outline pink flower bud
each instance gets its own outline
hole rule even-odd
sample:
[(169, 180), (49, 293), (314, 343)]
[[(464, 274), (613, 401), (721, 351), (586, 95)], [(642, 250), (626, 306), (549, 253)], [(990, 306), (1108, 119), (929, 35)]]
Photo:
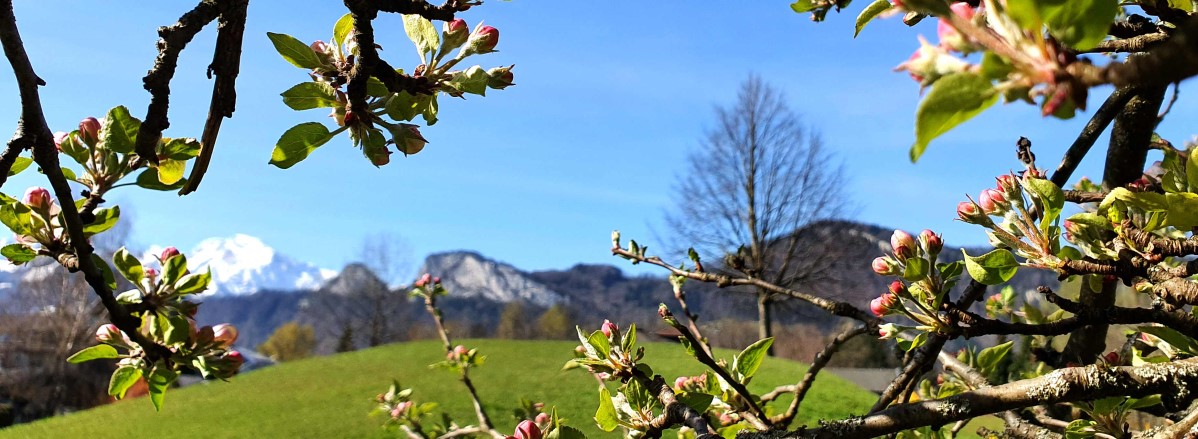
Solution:
[(996, 177), (997, 184), (997, 188), (1005, 194), (1010, 194), (1017, 193), (1018, 189), (1018, 184), (1016, 181), (1015, 177), (1009, 174), (1004, 174)]
[(440, 285), (442, 282), (440, 277), (434, 277), (432, 281), (434, 285)]
[(890, 241), (893, 249), (896, 256), (901, 260), (915, 256), (915, 239), (908, 233), (901, 230), (895, 230)]
[(312, 43), (310, 47), (313, 51), (319, 55), (325, 55), (328, 49), (328, 45), (321, 40), (317, 40)]
[(120, 330), (113, 324), (106, 324), (99, 327), (95, 333), (95, 337), (98, 342), (108, 344), (122, 342), (124, 337)]
[(575, 352), (579, 354), (585, 354), (586, 352), (585, 346), (579, 345), (575, 347)]
[(888, 288), (888, 292), (893, 295), (898, 296), (902, 295), (906, 292), (906, 288), (901, 281), (896, 280), (889, 284)]
[(164, 263), (171, 258), (180, 254), (179, 250), (175, 247), (171, 246), (163, 249), (159, 257), (160, 261)]
[(443, 45), (446, 50), (450, 50), (461, 46), (469, 37), (469, 31), (468, 26), (463, 19), (457, 19), (443, 24)]
[(144, 275), (152, 281), (159, 275), (159, 271), (157, 269), (149, 267), (143, 267)]
[(994, 189), (986, 189), (980, 194), (978, 203), (981, 207), (983, 212), (989, 215), (1000, 215), (1005, 211), (1006, 205), (1006, 198), (1002, 193)]
[(899, 331), (898, 327), (892, 323), (887, 323), (879, 326), (879, 337), (882, 339), (889, 339), (893, 338), (897, 336)]
[(550, 421), (550, 416), (546, 413), (539, 413), (534, 419), (535, 423), (539, 425), (547, 425)]
[(904, 4), (903, 4), (902, 0), (889, 0), (892, 6), (898, 8), (904, 8)]
[(425, 272), (414, 284), (414, 286), (420, 288), (424, 287), (429, 284), (431, 279), (431, 275)]
[(99, 133), (101, 129), (101, 123), (95, 117), (87, 117), (80, 122), (79, 127), (79, 133), (81, 140), (88, 144), (94, 145), (99, 139)]
[(56, 148), (58, 152), (62, 152), (62, 146), (61, 146), (63, 142), (67, 141), (69, 134), (65, 132), (59, 131), (54, 133), (54, 143)]
[(456, 345), (452, 350), (447, 353), (447, 359), (452, 360), (460, 360), (464, 359), (469, 352), (467, 348), (462, 345)]
[(225, 358), (234, 362), (238, 368), (244, 363), (244, 359), (243, 355), (239, 352), (234, 350), (235, 351), (229, 351), (225, 356)]
[(404, 415), (410, 409), (413, 404), (411, 401), (402, 401), (396, 405), (390, 413), (393, 418), (398, 418)]
[(36, 210), (46, 210), (50, 208), (52, 201), (50, 194), (45, 188), (37, 187), (30, 187), (25, 193), (23, 199), (24, 204), (25, 204)]
[(980, 207), (975, 202), (969, 201), (959, 202), (957, 209), (958, 218), (965, 222), (971, 224), (980, 224), (984, 222), (986, 218)]
[(606, 372), (596, 373), (595, 375), (599, 380), (606, 381), (610, 379), (611, 378), (611, 374)]
[(680, 390), (681, 390), (688, 384), (689, 378), (684, 376), (679, 376), (681, 377), (677, 377), (674, 383), (674, 388)]
[(1105, 354), (1103, 358), (1108, 364), (1113, 365), (1118, 365), (1122, 364), (1120, 356), (1117, 352), (1112, 351)]
[(213, 341), (224, 347), (231, 347), (238, 338), (238, 330), (232, 325), (227, 323), (224, 323), (213, 326)]
[(543, 434), (534, 422), (528, 420), (524, 420), (517, 425), (515, 432), (515, 437), (518, 439), (541, 439)]
[(474, 31), (467, 40), (465, 50), (467, 54), (483, 54), (493, 52), (499, 40), (499, 32), (495, 27), (484, 25), (480, 25)]
[(927, 228), (920, 233), (920, 240), (927, 252), (934, 255), (939, 253), (943, 248), (943, 241), (940, 235), (935, 234), (935, 233)]
[(397, 149), (406, 155), (415, 154), (421, 151), (428, 142), (422, 135), (419, 130), (417, 125), (411, 124), (401, 124), (403, 128), (400, 138), (393, 139), (396, 143)]
[(872, 260), (871, 267), (874, 272), (880, 275), (886, 276), (887, 275), (896, 274), (896, 266), (889, 257), (879, 257)]
[(885, 306), (883, 298), (887, 296), (881, 296), (874, 299), (870, 302), (870, 309), (872, 313), (879, 317), (885, 316), (889, 309)]
[(608, 320), (605, 320), (600, 329), (603, 334), (609, 338), (613, 336), (613, 334), (618, 333), (618, 326)]

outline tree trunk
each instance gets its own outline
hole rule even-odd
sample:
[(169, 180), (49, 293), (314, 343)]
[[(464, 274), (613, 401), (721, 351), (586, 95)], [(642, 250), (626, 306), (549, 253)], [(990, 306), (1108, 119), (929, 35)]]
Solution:
[[(758, 291), (758, 339), (764, 339), (772, 336), (772, 314), (770, 296), (769, 292)], [(767, 352), (767, 356), (774, 356), (774, 347), (771, 345)]]
[[(1111, 189), (1124, 186), (1142, 177), (1152, 134), (1157, 124), (1158, 115), (1167, 86), (1149, 86), (1136, 91), (1123, 110), (1115, 117), (1104, 170), (1104, 188)], [(1083, 364), (1093, 363), (1104, 351), (1109, 325), (1096, 325), (1081, 328), (1073, 332), (1063, 352), (1063, 361), (1073, 361)], [(1100, 291), (1094, 291), (1084, 283), (1078, 300), (1085, 306), (1104, 308), (1113, 305), (1117, 286), (1116, 282), (1104, 282)]]

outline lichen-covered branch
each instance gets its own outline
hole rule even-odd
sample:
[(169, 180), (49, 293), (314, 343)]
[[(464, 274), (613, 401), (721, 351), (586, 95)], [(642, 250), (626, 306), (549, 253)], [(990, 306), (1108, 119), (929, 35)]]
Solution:
[(785, 412), (771, 419), (771, 423), (781, 428), (788, 427), (797, 414), (801, 404), (814, 382), (817, 375), (830, 361), (833, 356), (845, 342), (868, 331), (868, 327), (861, 325), (847, 330), (838, 335), (820, 352), (816, 355), (800, 382), (794, 386), (793, 392), (795, 396)]

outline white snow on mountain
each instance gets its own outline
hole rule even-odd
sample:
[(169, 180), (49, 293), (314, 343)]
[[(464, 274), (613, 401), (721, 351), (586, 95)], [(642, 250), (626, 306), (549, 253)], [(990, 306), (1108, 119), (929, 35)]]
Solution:
[[(336, 275), (336, 271), (320, 268), (310, 263), (299, 261), (277, 252), (256, 237), (243, 234), (237, 234), (228, 238), (210, 238), (202, 241), (189, 252), (184, 253), (188, 260), (189, 269), (194, 272), (211, 269), (214, 283), (204, 295), (247, 295), (263, 290), (311, 290), (319, 288), (329, 279)], [(164, 247), (153, 245), (141, 260), (147, 263), (154, 261)]]

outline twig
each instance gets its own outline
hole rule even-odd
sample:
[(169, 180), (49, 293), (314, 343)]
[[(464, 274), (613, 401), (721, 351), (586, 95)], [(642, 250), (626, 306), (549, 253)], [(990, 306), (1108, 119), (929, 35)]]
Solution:
[(1125, 106), (1127, 102), (1134, 94), (1134, 90), (1130, 88), (1118, 88), (1113, 92), (1095, 113), (1066, 152), (1050, 180), (1059, 187), (1064, 187), (1072, 174), (1098, 138), (1115, 117)]
[(909, 357), (901, 372), (888, 386), (882, 393), (878, 400), (870, 410), (870, 414), (882, 411), (903, 394), (913, 381), (917, 381), (919, 377), (930, 370), (936, 359), (936, 356), (949, 338), (938, 333), (931, 333), (926, 342), (916, 350), (914, 354)]
[(145, 118), (140, 127), (134, 150), (142, 159), (154, 164), (158, 163), (156, 149), (164, 130), (170, 126), (168, 115), (170, 90), (170, 83), (177, 68), (177, 63), (180, 53), (193, 38), (197, 34), (220, 14), (220, 7), (217, 0), (201, 0), (192, 10), (182, 15), (176, 24), (159, 28), (158, 33), (160, 38), (157, 44), (159, 52), (153, 66), (143, 79), (144, 87), (152, 96)]
[[(502, 438), (503, 435), (494, 430), (494, 426), (484, 408), (480, 398), (470, 378), (466, 367), (461, 367), (460, 380), (467, 389), (472, 399), (473, 406), (481, 428), (485, 430), (497, 438)], [(433, 292), (429, 291), (424, 295), (425, 301), (425, 310), (433, 317), (436, 328), (445, 349), (447, 353), (453, 352), (454, 348), (448, 332), (444, 325), (442, 312), (436, 305), (436, 296)]]
[[(741, 414), (756, 428), (760, 430), (766, 430), (770, 427), (766, 424), (770, 419), (757, 403), (752, 394), (742, 383), (732, 377), (726, 368), (719, 365), (707, 350), (701, 349), (695, 349), (695, 356), (698, 361), (708, 367), (730, 385), (748, 407), (750, 411)], [(675, 319), (669, 320), (674, 328), (680, 332), (693, 345), (699, 345), (703, 343), (690, 330)]]
[(868, 327), (861, 325), (847, 330), (836, 336), (822, 351), (817, 354), (799, 383), (794, 386), (794, 398), (784, 413), (771, 419), (771, 423), (780, 428), (786, 428), (793, 420), (797, 414), (801, 403), (812, 386), (818, 373), (829, 363), (832, 357), (845, 342), (868, 331)]
[(218, 33), (212, 62), (207, 70), (209, 78), (216, 77), (213, 87), (209, 110), (201, 137), (201, 150), (194, 163), (185, 186), (179, 191), (179, 195), (186, 195), (196, 190), (208, 168), (223, 119), (232, 117), (236, 106), (236, 79), (239, 73), (243, 36), (246, 24), (246, 16), (249, 0), (221, 0), (221, 11), (218, 21)]
[(650, 422), (651, 429), (647, 431), (645, 437), (660, 437), (663, 430), (667, 429), (675, 425), (684, 425), (695, 431), (696, 439), (716, 439), (720, 438), (709, 425), (703, 415), (678, 400), (670, 387), (659, 374), (651, 378), (639, 369), (633, 369), (633, 379), (637, 380), (643, 387), (653, 394), (664, 407), (663, 413)]
[(1096, 47), (1086, 50), (1079, 51), (1079, 53), (1118, 53), (1143, 52), (1151, 49), (1166, 41), (1171, 35), (1161, 32), (1147, 34), (1141, 35), (1128, 38), (1102, 41)]

